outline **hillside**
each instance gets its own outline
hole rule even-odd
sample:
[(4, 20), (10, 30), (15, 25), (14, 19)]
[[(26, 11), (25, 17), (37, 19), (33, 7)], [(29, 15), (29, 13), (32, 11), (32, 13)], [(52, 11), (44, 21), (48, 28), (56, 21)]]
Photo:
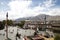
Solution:
[(46, 21), (53, 21), (51, 20), (59, 21), (60, 20), (60, 16), (53, 16), (42, 14), (32, 17), (20, 18), (19, 18), (14, 21), (18, 21), (29, 20), (40, 20), (44, 21), (44, 20), (46, 16)]

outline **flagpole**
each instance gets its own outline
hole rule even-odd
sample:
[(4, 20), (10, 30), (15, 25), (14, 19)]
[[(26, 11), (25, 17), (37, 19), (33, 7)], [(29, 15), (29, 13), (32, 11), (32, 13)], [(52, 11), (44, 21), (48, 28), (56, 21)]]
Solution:
[(8, 17), (8, 13), (7, 11), (6, 18), (6, 39), (4, 40), (8, 40), (8, 23), (7, 25)]

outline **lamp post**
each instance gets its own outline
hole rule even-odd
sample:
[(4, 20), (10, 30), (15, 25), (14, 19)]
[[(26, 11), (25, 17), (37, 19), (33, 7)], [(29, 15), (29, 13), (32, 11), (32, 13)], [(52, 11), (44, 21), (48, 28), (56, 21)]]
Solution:
[(44, 17), (44, 25), (43, 30), (47, 31), (46, 30), (46, 14)]
[(46, 23), (46, 14), (44, 19), (45, 21), (45, 25)]
[(8, 40), (8, 23), (7, 25), (8, 17), (8, 13), (7, 11), (6, 18), (6, 39), (4, 40)]
[(44, 20), (45, 28), (45, 32), (47, 27), (46, 24), (46, 14)]

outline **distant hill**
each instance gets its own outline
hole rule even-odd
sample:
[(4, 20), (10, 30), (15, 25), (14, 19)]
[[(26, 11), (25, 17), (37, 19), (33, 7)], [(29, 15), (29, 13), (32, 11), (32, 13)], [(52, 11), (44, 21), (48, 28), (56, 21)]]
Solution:
[(19, 23), (19, 21), (28, 20), (40, 20), (44, 21), (45, 16), (46, 16), (46, 20), (49, 21), (54, 20), (58, 21), (56, 20), (60, 20), (60, 16), (52, 16), (44, 14), (42, 14), (32, 17), (20, 18), (19, 18), (14, 21), (18, 21)]
[[(20, 18), (16, 19), (16, 21), (28, 20), (43, 20), (45, 16), (45, 14), (42, 14), (32, 17)], [(46, 15), (47, 18), (49, 15)]]

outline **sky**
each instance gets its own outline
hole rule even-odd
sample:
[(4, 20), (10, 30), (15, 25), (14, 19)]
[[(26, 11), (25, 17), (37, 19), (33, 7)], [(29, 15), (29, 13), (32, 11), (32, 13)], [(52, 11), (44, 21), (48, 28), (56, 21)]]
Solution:
[(60, 15), (60, 0), (0, 0), (0, 20), (5, 20), (6, 19), (6, 15), (8, 11), (8, 15), (9, 17), (7, 18), (14, 20), (20, 18), (27, 17), (31, 17), (36, 16), (40, 14), (45, 14), (55, 16), (56, 15)]

